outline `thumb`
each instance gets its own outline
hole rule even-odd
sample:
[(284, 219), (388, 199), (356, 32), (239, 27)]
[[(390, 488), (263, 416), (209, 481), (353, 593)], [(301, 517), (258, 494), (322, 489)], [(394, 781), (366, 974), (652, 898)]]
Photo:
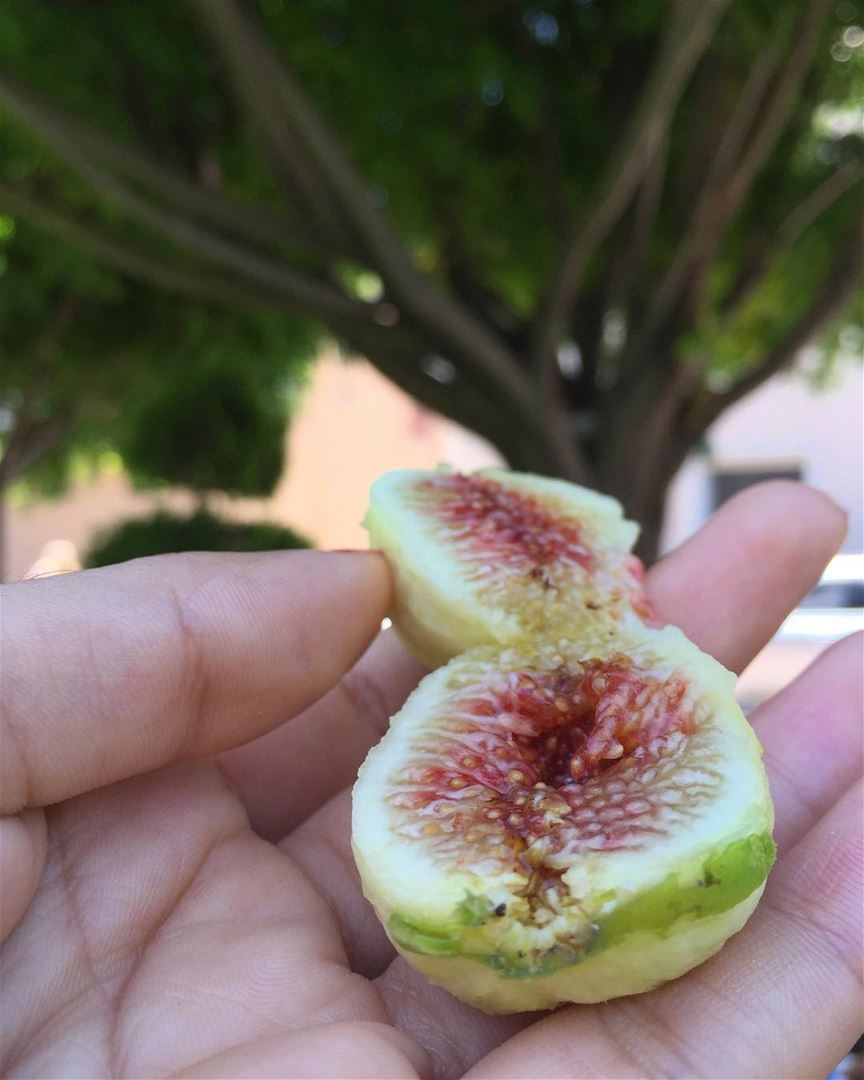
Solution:
[(159, 556), (113, 567), (2, 586), (2, 636), (0, 813), (14, 813), (27, 806), (42, 806), (178, 759), (211, 754), (244, 743), (302, 710), (329, 689), (356, 660), (377, 633), (392, 592), (384, 558), (373, 553), (270, 552), (258, 554), (194, 554)]

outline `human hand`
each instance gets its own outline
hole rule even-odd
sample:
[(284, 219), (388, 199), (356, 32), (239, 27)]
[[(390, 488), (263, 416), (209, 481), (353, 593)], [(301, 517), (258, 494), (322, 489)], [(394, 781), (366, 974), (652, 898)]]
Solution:
[[(275, 553), (244, 556), (172, 556), (3, 588), (3, 742), (0, 841), (4, 1072), (13, 1076), (390, 1077), (791, 1076), (824, 1076), (859, 1034), (861, 1010), (861, 641), (842, 641), (751, 718), (763, 742), (777, 813), (778, 861), (756, 915), (716, 958), (658, 991), (601, 1005), (567, 1007), (545, 1017), (486, 1017), (429, 983), (395, 955), (360, 892), (349, 844), (349, 790), (358, 766), (422, 671), (385, 631), (364, 655), (391, 600), (388, 570), (378, 555)], [(721, 510), (699, 535), (649, 572), (648, 588), (659, 612), (730, 667), (740, 671), (814, 582), (843, 535), (842, 515), (824, 497), (797, 485), (773, 484), (747, 491)]]

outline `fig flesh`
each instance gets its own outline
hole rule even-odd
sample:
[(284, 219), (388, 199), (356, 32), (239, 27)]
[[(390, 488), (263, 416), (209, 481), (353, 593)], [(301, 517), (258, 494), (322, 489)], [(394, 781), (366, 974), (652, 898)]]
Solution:
[[(757, 903), (774, 856), (773, 812), (757, 739), (734, 699), (734, 677), (673, 627), (652, 628), (639, 618), (648, 611), (628, 557), (634, 529), (604, 499), (595, 504), (578, 488), (567, 500), (559, 482), (496, 472), (485, 512), (500, 515), (491, 526), (441, 532), (440, 492), (433, 487), (432, 526), (424, 532), (423, 514), (410, 495), (395, 528), (381, 513), (387, 499), (443, 474), (398, 474), (373, 496), (372, 533), (395, 563), (398, 599), (393, 621), (408, 617), (407, 637), (423, 655), (446, 653), (476, 634), (491, 643), (471, 646), (421, 682), (362, 766), (354, 792), (353, 846), (364, 889), (393, 943), (411, 964), (464, 1000), (492, 1013), (536, 1010), (567, 1002), (594, 1002), (649, 989), (702, 963), (744, 924)], [(492, 566), (504, 569), (502, 586), (463, 557), (478, 534), (497, 545)], [(498, 486), (517, 494), (521, 533), (513, 535), (501, 509)], [(550, 581), (546, 614), (531, 571), (539, 563)], [(552, 505), (566, 506), (569, 516), (548, 528)], [(529, 551), (521, 577), (511, 547)], [(452, 629), (445, 622), (449, 603), (455, 610)], [(480, 474), (485, 499), (490, 472)], [(417, 541), (417, 565), (407, 557)], [(599, 507), (594, 518), (578, 508)]]
[(772, 812), (757, 740), (735, 702), (731, 675), (671, 627), (578, 646), (541, 646), (536, 649), (477, 647), (426, 678), (394, 719), (390, 730), (362, 767), (355, 790), (353, 831), (356, 857), (367, 895), (397, 948), (419, 969), (463, 999), (491, 1012), (547, 1008), (564, 1001), (592, 1002), (648, 989), (688, 970), (717, 951), (755, 908), (773, 857)]
[(467, 475), (443, 469), (433, 472), (405, 470), (385, 474), (373, 486), (366, 520), (371, 546), (385, 551), (396, 577), (395, 627), (411, 651), (432, 668), (475, 645), (510, 642), (525, 637), (572, 637), (617, 624), (638, 624), (651, 614), (641, 581), (641, 562), (630, 554), (639, 527), (624, 519), (620, 505), (610, 497), (558, 480), (492, 468)]

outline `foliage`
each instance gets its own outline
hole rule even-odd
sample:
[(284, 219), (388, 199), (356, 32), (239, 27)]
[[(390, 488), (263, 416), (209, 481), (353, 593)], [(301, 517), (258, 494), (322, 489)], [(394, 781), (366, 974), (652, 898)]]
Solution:
[[(6, 415), (6, 448), (15, 455), (14, 433), (28, 433), (37, 458), (10, 464), (6, 457), (7, 481), (25, 473), (31, 490), (52, 495), (64, 489), (76, 465), (97, 459), (107, 450), (119, 451), (138, 482), (161, 482), (254, 495), (269, 493), (280, 473), (285, 425), (305, 379), (305, 371), (317, 339), (312, 326), (268, 312), (247, 312), (186, 299), (181, 301), (115, 273), (69, 245), (52, 240), (23, 220), (2, 219), (8, 223), (0, 244), (3, 272), (0, 294), (0, 403)], [(150, 447), (142, 443), (158, 432)]]
[[(862, 303), (850, 314), (861, 269), (862, 137), (855, 115), (864, 73), (864, 35), (851, 0), (615, 0), (546, 0), (542, 3), (462, 4), (456, 0), (350, 3), (346, 0), (219, 0), (6, 1), (0, 11), (0, 86), (10, 114), (0, 122), (0, 196), (30, 249), (31, 226), (64, 241), (57, 253), (107, 309), (130, 299), (129, 276), (145, 281), (140, 350), (121, 367), (157, 367), (168, 395), (189, 354), (185, 327), (192, 318), (199, 355), (224, 342), (261, 402), (280, 362), (326, 330), (424, 403), (491, 439), (515, 466), (579, 478), (615, 493), (656, 532), (666, 484), (686, 453), (723, 409), (792, 361), (802, 346), (835, 330), (841, 315), (861, 322)], [(9, 304), (23, 304), (34, 273), (33, 309), (53, 310), (40, 271), (26, 264), (11, 279)], [(113, 330), (92, 329), (90, 356), (116, 355)], [(264, 348), (243, 344), (266, 325)], [(157, 316), (170, 302), (174, 319)]]
[(307, 548), (311, 546), (308, 540), (288, 528), (266, 523), (240, 523), (224, 521), (204, 510), (187, 517), (160, 511), (148, 517), (128, 520), (97, 537), (84, 559), (86, 567), (104, 566), (146, 556), (187, 551), (212, 551), (245, 552)]
[(183, 372), (167, 386), (162, 382), (149, 397), (136, 405), (135, 414), (120, 449), (131, 470), (148, 484), (165, 482), (199, 491), (221, 490), (230, 494), (267, 496), (275, 488), (283, 468), (284, 405), (265, 387), (257, 386), (231, 370), (217, 368), (188, 380)]

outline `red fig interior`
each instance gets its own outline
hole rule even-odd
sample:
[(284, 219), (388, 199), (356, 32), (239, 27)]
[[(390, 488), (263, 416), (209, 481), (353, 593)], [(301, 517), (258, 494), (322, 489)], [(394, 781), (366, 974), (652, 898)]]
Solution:
[(563, 515), (559, 507), (540, 497), (487, 476), (454, 472), (436, 474), (417, 481), (408, 496), (410, 505), (434, 525), (455, 560), (479, 591), (487, 591), (497, 604), (514, 583), (518, 589), (516, 603), (525, 603), (525, 583), (535, 581), (546, 595), (540, 597), (547, 603), (560, 588), (562, 596), (573, 596), (572, 580), (575, 573), (584, 591), (590, 581), (602, 587), (599, 593), (586, 594), (586, 605), (597, 609), (604, 605), (604, 591), (617, 593), (622, 583), (634, 611), (645, 620), (653, 616), (644, 592), (641, 561), (623, 552), (610, 562), (609, 554), (593, 541), (592, 530), (570, 516)]
[(542, 506), (538, 499), (486, 477), (456, 473), (443, 473), (423, 480), (416, 487), (417, 500), (451, 536), (459, 549), (460, 557), (475, 563), (493, 565), (496, 570), (514, 568), (524, 573), (527, 564), (538, 572), (554, 562), (576, 563), (591, 572), (597, 563), (577, 523), (565, 520)]
[(490, 874), (507, 866), (534, 876), (538, 867), (565, 869), (572, 857), (590, 851), (633, 850), (679, 823), (710, 792), (718, 776), (690, 743), (696, 728), (693, 713), (686, 703), (686, 683), (678, 674), (667, 678), (639, 668), (623, 654), (606, 661), (590, 660), (572, 669), (493, 671), (458, 689), (441, 706), (441, 721), (426, 728), (413, 749), (413, 764), (395, 778), (391, 804), (410, 811), (399, 831), (420, 838), (438, 858)]

